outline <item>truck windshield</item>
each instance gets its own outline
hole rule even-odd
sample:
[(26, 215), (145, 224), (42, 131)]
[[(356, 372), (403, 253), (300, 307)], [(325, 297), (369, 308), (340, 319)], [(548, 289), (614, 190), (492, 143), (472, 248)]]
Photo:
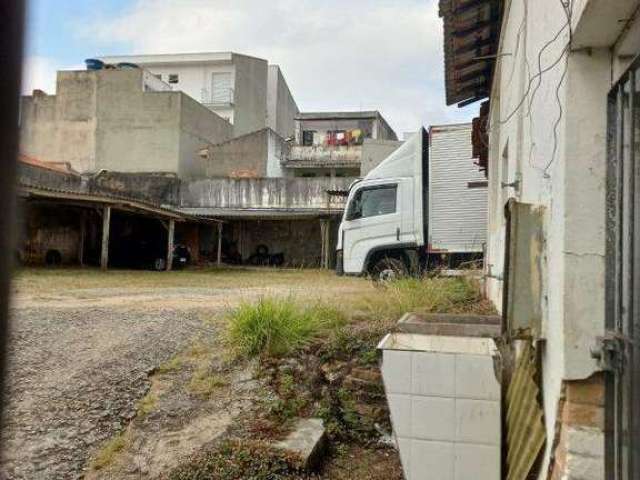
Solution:
[(394, 213), (396, 213), (397, 185), (388, 185), (362, 188), (356, 192), (348, 208), (347, 220), (352, 220)]

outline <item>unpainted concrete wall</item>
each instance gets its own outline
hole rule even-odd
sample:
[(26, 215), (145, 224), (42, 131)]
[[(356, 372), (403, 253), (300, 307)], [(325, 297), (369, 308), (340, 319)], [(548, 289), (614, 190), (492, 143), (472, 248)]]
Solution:
[[(321, 234), (320, 219), (315, 219), (293, 220), (265, 220), (237, 221), (224, 226), (232, 229), (232, 238), (237, 243), (238, 249), (245, 263), (249, 261), (259, 245), (267, 245), (270, 254), (283, 253), (285, 266), (296, 267), (319, 267), (321, 254)], [(335, 250), (335, 243), (331, 248)]]
[(180, 157), (179, 176), (186, 179), (204, 176), (206, 171), (206, 161), (197, 153), (211, 144), (224, 142), (232, 138), (234, 128), (231, 124), (193, 99), (185, 95), (181, 95), (180, 136), (179, 153)]
[(268, 73), (268, 62), (260, 59), (233, 54), (233, 61), (235, 65), (235, 102), (234, 125), (234, 136), (239, 136), (262, 129), (267, 125), (267, 95)]
[(404, 143), (402, 141), (366, 139), (362, 147), (361, 163), (360, 168), (360, 173), (362, 177), (366, 176), (371, 170), (377, 166), (392, 153)]
[(57, 95), (50, 96), (36, 91), (33, 96), (23, 97), (21, 102), (20, 123), (20, 153), (42, 160), (54, 162), (69, 162), (77, 171), (90, 171), (96, 168), (96, 78), (86, 75), (61, 74), (57, 79)]
[(125, 172), (172, 172), (188, 178), (204, 174), (204, 166), (197, 152), (202, 148), (231, 138), (233, 129), (228, 122), (180, 92), (143, 92), (142, 70), (134, 69), (92, 71), (58, 71), (58, 92), (56, 96), (24, 97), (21, 121), (21, 152), (44, 161), (68, 162), (79, 172), (92, 172), (103, 169)]
[[(243, 178), (239, 179), (217, 178), (182, 183), (181, 203), (184, 207), (217, 208), (273, 208), (322, 209), (327, 208), (329, 199), (327, 190), (347, 190), (354, 178)], [(332, 207), (341, 208), (343, 204), (332, 203)]]
[(206, 162), (205, 173), (207, 177), (267, 177), (268, 145), (268, 129), (263, 129), (258, 131), (235, 138), (223, 143), (211, 146), (209, 150), (209, 157)]
[(292, 94), (278, 65), (270, 65), (268, 72), (268, 84), (267, 125), (285, 139), (295, 134), (295, 117), (299, 114), (299, 109)]
[(104, 70), (96, 72), (59, 72), (63, 76), (89, 77), (95, 79), (96, 85), (97, 104), (96, 157), (95, 170), (103, 169), (126, 172), (163, 171), (177, 173), (179, 169), (180, 109), (181, 94), (177, 92), (143, 92), (141, 85), (141, 70)]

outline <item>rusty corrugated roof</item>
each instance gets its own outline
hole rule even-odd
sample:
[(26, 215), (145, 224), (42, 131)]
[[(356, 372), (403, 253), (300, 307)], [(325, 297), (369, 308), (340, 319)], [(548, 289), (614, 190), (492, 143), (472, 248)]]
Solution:
[(506, 401), (507, 457), (507, 480), (526, 480), (530, 478), (537, 478), (537, 475), (532, 475), (535, 464), (546, 442), (546, 434), (543, 422), (543, 410), (539, 401), (540, 390), (536, 381), (537, 376), (537, 369), (535, 351), (531, 343), (527, 343), (519, 356), (516, 367), (507, 392)]
[(440, 0), (439, 13), (444, 23), (444, 42), (445, 64), (446, 99), (448, 105), (457, 104), (461, 106), (486, 98), (490, 93), (494, 65), (499, 41), (502, 11), (502, 0)]

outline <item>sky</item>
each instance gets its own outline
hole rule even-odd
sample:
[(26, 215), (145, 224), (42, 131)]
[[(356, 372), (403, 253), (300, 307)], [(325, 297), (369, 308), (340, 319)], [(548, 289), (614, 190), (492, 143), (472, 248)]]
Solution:
[(84, 68), (84, 59), (104, 55), (231, 51), (260, 57), (280, 66), (301, 111), (344, 110), (379, 110), (398, 134), (417, 130), (420, 126), (469, 121), (477, 114), (477, 104), (461, 109), (445, 105), (442, 22), (438, 15), (437, 0), (209, 0), (31, 0), (28, 14), (27, 45), (22, 92), (27, 93), (36, 88), (55, 94), (55, 70)]

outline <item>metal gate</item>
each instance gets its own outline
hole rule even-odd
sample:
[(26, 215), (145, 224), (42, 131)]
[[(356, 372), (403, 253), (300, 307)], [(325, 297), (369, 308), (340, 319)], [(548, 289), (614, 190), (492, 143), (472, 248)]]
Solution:
[(638, 58), (611, 91), (608, 98), (607, 228), (607, 247), (606, 312), (607, 332), (596, 353), (607, 376), (606, 397), (606, 418), (607, 440), (606, 448), (607, 470), (606, 478), (616, 480), (638, 480), (640, 476), (640, 352), (637, 347), (640, 336), (640, 93), (640, 60)]

